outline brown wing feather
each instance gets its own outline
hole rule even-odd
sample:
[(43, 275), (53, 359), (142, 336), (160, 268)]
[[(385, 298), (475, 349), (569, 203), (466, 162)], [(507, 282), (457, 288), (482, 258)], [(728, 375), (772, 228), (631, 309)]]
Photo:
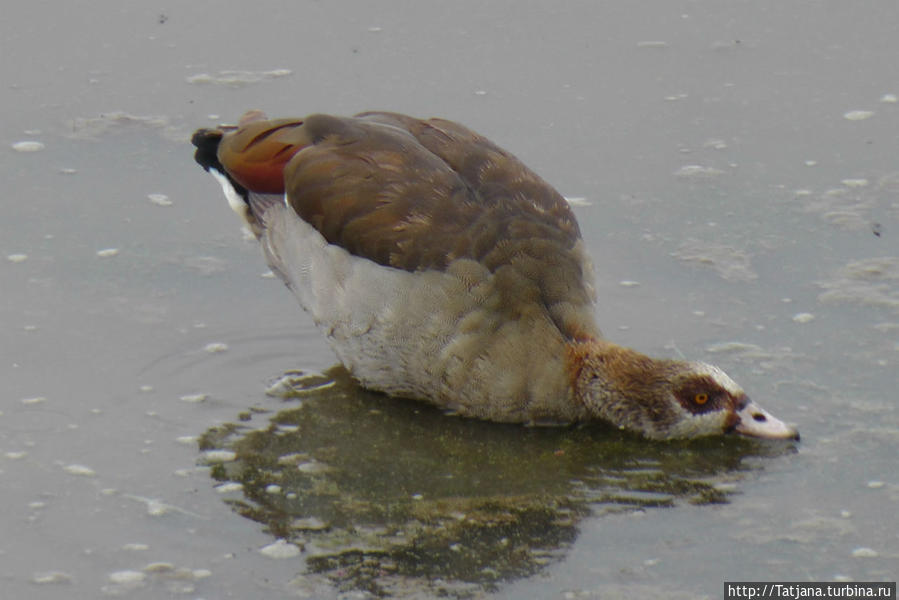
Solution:
[[(578, 226), (565, 200), (550, 186), (506, 151), (461, 125), (441, 119), (421, 120), (394, 113), (364, 113), (352, 119), (315, 114), (305, 119), (264, 120), (259, 113), (250, 112), (236, 129), (225, 128), (217, 156), (231, 178), (254, 193), (288, 193), (292, 207), (330, 241), (382, 264), (411, 270), (442, 267), (458, 256), (485, 259), (498, 246), (512, 240), (536, 239), (553, 240), (569, 249), (579, 238)], [(491, 262), (503, 263), (501, 255)]]
[[(262, 121), (250, 117), (236, 132), (225, 135), (218, 153), (225, 170), (251, 191), (277, 192), (276, 173), (283, 168), (283, 184), (290, 206), (329, 242), (383, 265), (407, 270), (442, 269), (458, 258), (476, 259), (497, 275), (508, 296), (507, 308), (514, 311), (532, 306), (546, 306), (561, 328), (566, 306), (591, 305), (592, 294), (584, 280), (586, 261), (576, 246), (581, 236), (574, 215), (560, 194), (513, 156), (462, 125), (441, 119), (422, 120), (391, 113), (366, 113), (350, 118), (314, 114), (303, 119)], [(568, 318), (567, 334), (574, 337), (593, 329), (580, 319)]]
[(410, 270), (442, 267), (458, 257), (472, 258), (483, 261), (492, 270), (511, 259), (521, 243), (530, 240), (552, 241), (562, 249), (570, 249), (579, 238), (579, 230), (567, 203), (556, 191), (509, 154), (460, 125), (440, 120), (423, 121), (389, 113), (367, 113), (352, 119), (317, 114), (306, 118), (302, 128), (311, 144), (303, 148), (287, 166), (284, 174), (290, 203), (302, 218), (317, 228), (328, 241), (382, 264)]

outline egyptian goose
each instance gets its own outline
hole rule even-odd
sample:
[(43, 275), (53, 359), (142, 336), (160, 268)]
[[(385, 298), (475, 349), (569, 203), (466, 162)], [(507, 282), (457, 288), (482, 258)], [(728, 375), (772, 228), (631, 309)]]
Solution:
[(719, 368), (704, 363), (652, 358), (605, 340), (595, 322), (591, 265), (575, 218), (565, 198), (512, 155), (462, 125), (442, 119), (421, 120), (395, 113), (368, 112), (349, 118), (317, 114), (300, 119), (267, 119), (260, 111), (250, 111), (234, 126), (198, 130), (192, 138), (197, 162), (220, 181), (228, 200), (261, 242), (269, 265), (293, 292), (327, 338), (342, 363), (364, 387), (391, 395), (423, 399), (452, 413), (503, 422), (555, 424), (600, 420), (654, 439), (690, 438), (734, 431), (756, 437), (799, 439), (798, 432), (751, 402), (741, 388)]

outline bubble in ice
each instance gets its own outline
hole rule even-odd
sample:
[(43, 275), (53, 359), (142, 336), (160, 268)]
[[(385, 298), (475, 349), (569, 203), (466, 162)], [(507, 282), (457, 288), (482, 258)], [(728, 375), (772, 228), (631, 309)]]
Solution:
[(282, 559), (295, 557), (299, 555), (300, 551), (299, 547), (294, 544), (290, 543), (283, 539), (279, 539), (273, 543), (263, 547), (258, 551), (262, 554), (270, 558)]
[(847, 112), (843, 115), (845, 119), (852, 121), (856, 121), (868, 119), (874, 115), (874, 111), (860, 110), (852, 110)]
[(243, 484), (238, 482), (226, 482), (215, 487), (215, 490), (219, 493), (225, 494), (226, 493), (237, 492), (243, 490)]
[(677, 177), (687, 179), (700, 179), (698, 180), (711, 179), (724, 173), (722, 171), (713, 167), (700, 165), (684, 165), (673, 173)]
[(717, 150), (722, 150), (728, 148), (727, 144), (724, 140), (716, 138), (711, 138), (702, 143), (704, 148), (709, 148)]
[(205, 463), (217, 463), (230, 462), (236, 460), (237, 456), (236, 452), (227, 450), (208, 450), (203, 453), (202, 457)]
[(128, 586), (142, 583), (146, 578), (145, 574), (139, 571), (129, 570), (123, 570), (110, 573), (107, 577), (111, 583)]
[(207, 399), (207, 394), (197, 393), (199, 394), (192, 394), (182, 395), (179, 399), (184, 402), (193, 403), (201, 403)]
[(27, 140), (12, 143), (12, 149), (18, 152), (27, 153), (40, 151), (44, 149), (45, 145), (39, 141)]
[(147, 197), (151, 203), (161, 206), (171, 206), (173, 203), (167, 195), (158, 193), (152, 193), (147, 195)]
[(87, 466), (80, 464), (71, 464), (64, 467), (64, 470), (69, 473), (74, 475), (90, 477), (96, 475), (95, 471), (91, 468)]
[(292, 71), (288, 69), (273, 69), (271, 70), (256, 71), (240, 70), (222, 70), (214, 74), (204, 73), (200, 73), (187, 77), (186, 81), (191, 84), (208, 85), (218, 85), (232, 87), (241, 87), (259, 82), (282, 78), (291, 75)]
[(870, 182), (864, 178), (848, 178), (841, 180), (841, 183), (847, 187), (854, 188), (858, 188), (867, 186)]
[(36, 584), (62, 584), (71, 583), (72, 579), (71, 575), (67, 573), (59, 571), (46, 571), (44, 572), (37, 572), (33, 573), (31, 581)]
[(122, 550), (131, 551), (144, 551), (149, 549), (149, 545), (142, 543), (127, 543), (122, 546)]
[(120, 252), (117, 248), (106, 248), (96, 251), (96, 255), (101, 258), (107, 258), (115, 256)]
[(29, 255), (22, 253), (15, 253), (7, 255), (7, 261), (14, 263), (20, 263), (26, 261)]

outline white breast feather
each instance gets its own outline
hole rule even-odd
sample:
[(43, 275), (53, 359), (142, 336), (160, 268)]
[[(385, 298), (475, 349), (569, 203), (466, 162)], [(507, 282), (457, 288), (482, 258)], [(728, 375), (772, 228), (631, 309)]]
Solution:
[[(567, 393), (559, 331), (553, 331), (551, 323), (527, 323), (514, 320), (499, 322), (497, 307), (498, 297), (491, 272), (474, 260), (456, 260), (444, 271), (429, 270), (413, 272), (387, 267), (351, 254), (339, 246), (330, 244), (312, 227), (285, 206), (273, 206), (265, 214), (266, 233), (261, 240), (271, 265), (282, 277), (325, 334), (341, 361), (364, 386), (395, 395), (427, 399), (465, 414), (484, 416), (502, 402), (510, 410), (506, 420), (527, 420), (526, 407), (535, 398), (556, 398)], [(534, 337), (547, 340), (535, 348)]]

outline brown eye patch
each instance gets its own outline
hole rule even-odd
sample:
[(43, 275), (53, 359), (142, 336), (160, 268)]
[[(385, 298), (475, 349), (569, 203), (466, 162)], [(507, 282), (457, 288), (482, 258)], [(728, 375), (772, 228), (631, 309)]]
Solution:
[(727, 392), (711, 378), (705, 376), (692, 378), (675, 390), (675, 396), (682, 407), (694, 414), (699, 414), (719, 410), (727, 400)]

